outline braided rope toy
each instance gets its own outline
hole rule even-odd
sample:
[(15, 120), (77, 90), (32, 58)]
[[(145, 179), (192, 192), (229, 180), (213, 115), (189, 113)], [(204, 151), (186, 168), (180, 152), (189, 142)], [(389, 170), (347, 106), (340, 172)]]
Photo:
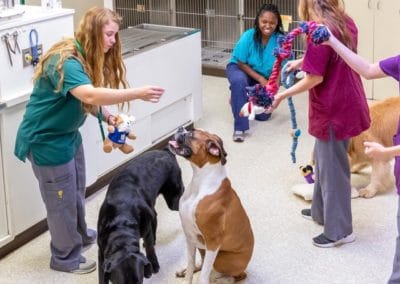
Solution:
[[(275, 48), (274, 53), (276, 60), (273, 66), (272, 71), (267, 84), (262, 89), (259, 85), (254, 92), (248, 92), (249, 100), (242, 108), (248, 108), (252, 106), (264, 107), (265, 112), (271, 112), (271, 108), (274, 97), (279, 88), (278, 81), (282, 62), (286, 59), (293, 57), (292, 54), (292, 45), (294, 38), (303, 33), (307, 35), (307, 41), (310, 41), (315, 44), (320, 44), (329, 39), (329, 33), (325, 26), (321, 26), (313, 21), (308, 22), (301, 22), (298, 27), (287, 34), (279, 37), (278, 40), (279, 47)], [(291, 135), (293, 138), (292, 149), (291, 154), (293, 163), (296, 162), (295, 152), (301, 131), (297, 127), (294, 105), (292, 99), (288, 97), (288, 102), (291, 114), (292, 128)], [(289, 84), (292, 79), (289, 79)], [(247, 106), (248, 103), (251, 106)], [(286, 79), (282, 81), (287, 81)]]
[[(301, 130), (297, 128), (296, 112), (292, 97), (288, 97), (288, 104), (291, 116), (291, 122), (292, 128), (290, 134), (292, 138), (292, 145), (290, 154), (292, 158), (292, 162), (296, 164), (296, 157), (295, 152), (297, 147), (298, 141), (298, 139), (301, 134)], [(286, 65), (282, 68), (281, 77), (281, 82), (284, 88), (287, 89), (294, 85), (295, 84), (296, 76), (299, 71), (300, 70), (296, 70), (289, 72), (286, 71), (288, 65)]]

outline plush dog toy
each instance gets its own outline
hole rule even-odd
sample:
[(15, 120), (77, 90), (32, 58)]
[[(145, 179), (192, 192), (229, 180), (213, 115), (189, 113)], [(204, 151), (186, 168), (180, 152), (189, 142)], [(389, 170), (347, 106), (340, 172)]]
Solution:
[(261, 106), (256, 105), (250, 101), (243, 105), (242, 107), (239, 114), (240, 117), (248, 117), (249, 120), (254, 120), (256, 115), (264, 113), (265, 111), (264, 107), (259, 107)]
[(130, 153), (135, 149), (130, 145), (126, 143), (126, 138), (133, 139), (137, 139), (133, 132), (133, 126), (135, 119), (133, 116), (124, 114), (118, 114), (116, 118), (116, 122), (115, 126), (111, 125), (108, 126), (108, 136), (105, 138), (103, 148), (104, 152), (109, 153), (113, 148), (117, 148), (126, 154)]
[(242, 117), (248, 117), (249, 120), (254, 120), (256, 115), (259, 114), (266, 112), (266, 110), (263, 106), (263, 105), (269, 103), (273, 103), (268, 101), (264, 102), (265, 99), (267, 98), (265, 94), (266, 91), (265, 88), (258, 84), (255, 85), (246, 87), (247, 95), (249, 97), (249, 101), (243, 105), (240, 111), (239, 116)]

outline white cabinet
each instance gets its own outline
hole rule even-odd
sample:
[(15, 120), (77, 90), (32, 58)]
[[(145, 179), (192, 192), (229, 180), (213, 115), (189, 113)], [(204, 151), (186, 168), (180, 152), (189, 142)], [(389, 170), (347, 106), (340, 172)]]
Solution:
[[(345, 0), (345, 8), (347, 12), (355, 21), (359, 30), (359, 36), (358, 53), (371, 62), (377, 62), (385, 58), (396, 55), (400, 53), (400, 38), (398, 35), (398, 29), (400, 26), (400, 0)], [(394, 80), (390, 78), (369, 81), (363, 80), (364, 85), (368, 99), (369, 98), (380, 100), (389, 97), (399, 95), (398, 83)]]
[[(36, 29), (38, 37), (38, 44), (41, 44), (44, 51), (48, 49), (57, 41), (66, 36), (73, 37), (73, 10), (67, 9), (44, 10), (40, 7), (32, 6), (17, 6), (16, 9), (25, 11), (22, 15), (17, 15), (9, 19), (0, 19), (0, 36), (2, 40), (0, 47), (0, 61), (2, 66), (0, 70), (0, 178), (0, 246), (7, 244), (17, 235), (47, 217), (41, 198), (37, 181), (34, 176), (29, 162), (23, 163), (14, 156), (14, 148), (16, 133), (25, 111), (25, 106), (32, 88), (33, 66), (24, 67), (22, 54), (16, 48), (15, 53), (8, 53), (3, 41), (5, 36), (16, 33), (18, 45), (21, 51), (30, 47), (30, 32)], [(9, 37), (11, 45), (15, 45), (15, 38)]]
[[(3, 185), (4, 184), (2, 163), (0, 163), (0, 247), (3, 243), (7, 243), (11, 238), (11, 233), (8, 224), (8, 219), (6, 198), (6, 194), (5, 189)], [(1, 141), (0, 144), (0, 161), (2, 161), (2, 159), (1, 152), (2, 152)], [(0, 141), (2, 140), (2, 136), (0, 131)]]

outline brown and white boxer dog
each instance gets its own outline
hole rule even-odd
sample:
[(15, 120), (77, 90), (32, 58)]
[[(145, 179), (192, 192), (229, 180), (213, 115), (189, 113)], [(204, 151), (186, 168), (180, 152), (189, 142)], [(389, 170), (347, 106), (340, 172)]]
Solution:
[(203, 284), (210, 283), (210, 275), (213, 268), (222, 278), (229, 278), (232, 283), (244, 279), (247, 275), (245, 271), (253, 252), (254, 240), (251, 224), (238, 196), (232, 187), (225, 168), (227, 154), (224, 149), (222, 141), (217, 135), (198, 129), (188, 132), (183, 128), (179, 128), (173, 139), (169, 143), (169, 147), (172, 152), (190, 161), (193, 169), (192, 179), (179, 201), (179, 212), (187, 242), (188, 260), (187, 268), (181, 277), (186, 276), (187, 283), (192, 283), (193, 275), (195, 268), (196, 247), (198, 249), (202, 258), (202, 265), (199, 283)]

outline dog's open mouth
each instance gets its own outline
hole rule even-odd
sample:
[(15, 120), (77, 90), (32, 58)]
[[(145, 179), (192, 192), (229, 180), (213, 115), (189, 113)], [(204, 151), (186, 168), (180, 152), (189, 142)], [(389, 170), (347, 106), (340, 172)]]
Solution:
[(173, 140), (171, 140), (168, 142), (169, 146), (169, 150), (174, 154), (182, 156), (186, 158), (190, 157), (192, 153), (191, 149), (188, 146), (184, 145), (180, 145), (177, 141)]

